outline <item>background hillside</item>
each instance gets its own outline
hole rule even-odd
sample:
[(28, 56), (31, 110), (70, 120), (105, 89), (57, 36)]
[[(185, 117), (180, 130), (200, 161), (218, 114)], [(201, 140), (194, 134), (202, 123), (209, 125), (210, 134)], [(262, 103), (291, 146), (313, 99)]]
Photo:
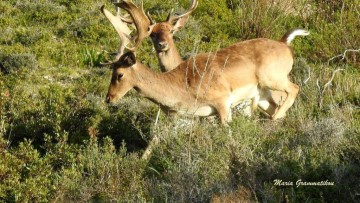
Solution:
[[(199, 0), (199, 5), (184, 28), (175, 35), (175, 42), (184, 58), (197, 53), (214, 51), (238, 41), (260, 37), (278, 39), (290, 29), (300, 27), (311, 31), (311, 36), (295, 38), (292, 44), (296, 61), (291, 74), (292, 81), (300, 86), (301, 90), (294, 104), (289, 110), (285, 119), (273, 121), (267, 119), (259, 113), (251, 118), (243, 117), (241, 107), (234, 109), (231, 127), (221, 127), (217, 118), (167, 117), (162, 113), (157, 125), (154, 125), (158, 107), (132, 91), (115, 106), (109, 106), (104, 102), (110, 80), (111, 70), (99, 66), (100, 62), (112, 59), (106, 52), (113, 52), (118, 47), (119, 41), (115, 31), (99, 9), (103, 5), (114, 13), (114, 8), (110, 1), (72, 0), (0, 0), (0, 202), (232, 202), (357, 202), (360, 195), (360, 0), (327, 1), (323, 0), (287, 0), (283, 1), (247, 0)], [(154, 0), (144, 2), (145, 9), (150, 11), (156, 21), (164, 20), (172, 7), (178, 13), (189, 7), (189, 0)], [(138, 52), (138, 59), (155, 70), (160, 71), (151, 40), (147, 39)], [(158, 136), (159, 142), (147, 162), (140, 158), (153, 136)], [(330, 181), (334, 186), (295, 186), (298, 180), (309, 182)], [(294, 186), (276, 186), (274, 180), (293, 182)]]

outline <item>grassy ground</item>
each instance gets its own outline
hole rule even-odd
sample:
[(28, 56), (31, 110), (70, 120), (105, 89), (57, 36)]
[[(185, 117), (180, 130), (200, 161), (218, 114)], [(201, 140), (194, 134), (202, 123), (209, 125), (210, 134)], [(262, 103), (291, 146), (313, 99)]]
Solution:
[[(114, 51), (119, 43), (116, 34), (99, 9), (104, 3), (109, 9), (113, 8), (109, 1), (67, 0), (43, 0), (29, 1), (7, 0), (0, 3), (0, 202), (232, 202), (359, 202), (360, 186), (360, 67), (360, 22), (360, 2), (351, 0), (334, 1), (310, 0), (263, 1), (233, 0), (220, 1), (200, 0), (199, 5), (184, 29), (176, 34), (175, 40), (182, 55), (186, 57), (197, 52), (205, 52), (226, 46), (237, 41), (260, 37), (278, 39), (289, 29), (299, 27), (310, 30), (311, 36), (295, 39), (293, 45), (296, 60), (291, 75), (292, 81), (301, 86), (300, 93), (285, 119), (271, 122), (259, 113), (252, 118), (243, 117), (241, 110), (234, 110), (234, 120), (229, 127), (221, 126), (216, 118), (189, 118), (181, 117), (169, 118), (161, 113), (158, 125), (154, 125), (158, 107), (131, 91), (117, 106), (107, 106), (104, 101), (110, 77), (110, 70), (98, 66), (100, 62), (110, 58), (105, 51)], [(164, 19), (171, 8), (181, 12), (188, 7), (188, 1), (145, 1), (144, 5), (157, 21)], [(147, 39), (138, 52), (138, 56), (143, 63), (158, 71), (158, 65), (151, 42)], [(149, 160), (139, 159), (153, 136), (159, 137), (159, 144), (155, 146)], [(331, 185), (315, 186), (296, 186), (299, 179), (303, 182), (316, 182), (327, 181)], [(288, 186), (275, 184), (280, 180)]]

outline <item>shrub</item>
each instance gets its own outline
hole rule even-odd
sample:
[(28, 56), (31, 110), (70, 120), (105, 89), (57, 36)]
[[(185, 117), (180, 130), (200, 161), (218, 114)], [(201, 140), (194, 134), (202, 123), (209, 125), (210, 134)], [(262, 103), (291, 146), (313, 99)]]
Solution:
[(35, 55), (31, 54), (1, 54), (0, 52), (0, 61), (2, 65), (1, 71), (4, 73), (14, 73), (23, 68), (33, 69), (37, 67), (38, 65)]
[(103, 145), (99, 146), (96, 138), (94, 137), (88, 142), (86, 147), (77, 155), (76, 160), (70, 168), (63, 170), (61, 176), (58, 180), (57, 185), (59, 189), (55, 195), (56, 199), (61, 202), (68, 201), (74, 202), (103, 201), (107, 202), (111, 201), (134, 202), (144, 201), (147, 194), (143, 192), (143, 187), (144, 185), (142, 177), (142, 162), (135, 155), (127, 155), (127, 154), (124, 144), (117, 153), (110, 139), (105, 139)]

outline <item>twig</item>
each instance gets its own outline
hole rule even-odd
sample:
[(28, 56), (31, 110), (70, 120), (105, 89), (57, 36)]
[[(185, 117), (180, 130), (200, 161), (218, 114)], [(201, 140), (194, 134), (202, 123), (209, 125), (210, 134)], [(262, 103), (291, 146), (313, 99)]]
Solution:
[(321, 91), (322, 93), (319, 81), (319, 79), (317, 79), (316, 84), (320, 93)]
[(332, 75), (331, 79), (323, 86), (323, 90), (322, 90), (321, 94), (323, 94), (326, 88), (330, 85), (334, 78), (337, 71), (338, 72), (343, 70), (345, 70), (340, 68), (336, 70), (335, 70)]
[(318, 88), (320, 95), (319, 107), (322, 108), (323, 96), (324, 93), (327, 87), (329, 87), (329, 86), (332, 82), (334, 78), (336, 73), (340, 71), (345, 70), (343, 69), (339, 68), (335, 70), (332, 74), (332, 76), (330, 80), (321, 88), (320, 85), (319, 79), (317, 79), (316, 84)]
[(302, 82), (305, 84), (306, 86), (306, 84), (310, 79), (311, 70), (309, 66), (308, 68), (308, 78), (307, 78)]
[(342, 58), (339, 60), (344, 60), (346, 58), (346, 54), (349, 52), (360, 52), (360, 49), (348, 49), (344, 51), (343, 54), (338, 55), (333, 57), (328, 60), (328, 66), (329, 64), (332, 60), (333, 60), (337, 58), (341, 58), (340, 57)]
[[(210, 67), (209, 72), (210, 70), (210, 75), (208, 81), (208, 83), (205, 88), (203, 95), (203, 98), (206, 94), (207, 90), (210, 85), (210, 83), (213, 77), (214, 72), (212, 70), (210, 66), (213, 60), (215, 60), (216, 56), (217, 53), (220, 47), (220, 43), (216, 50), (214, 54), (211, 52), (208, 53), (207, 61), (206, 62), (205, 67), (203, 70), (202, 75), (197, 68), (196, 64), (194, 63), (196, 69), (200, 77), (199, 85), (198, 85), (196, 93), (196, 97), (195, 101), (194, 106), (196, 106), (199, 98), (200, 93), (200, 89), (204, 81), (205, 77), (205, 76), (208, 72), (208, 67)], [(195, 59), (194, 57), (194, 61), (195, 63)], [(196, 110), (194, 113), (195, 114)], [(194, 67), (193, 68), (194, 70)]]
[(148, 146), (143, 154), (141, 158), (144, 160), (147, 160), (152, 152), (153, 151), (153, 147), (157, 145), (159, 143), (159, 139), (157, 135), (154, 135), (154, 136), (150, 142)]
[(156, 127), (158, 122), (161, 110), (160, 106), (158, 109), (158, 111), (156, 117), (155, 124), (154, 122), (154, 127)]

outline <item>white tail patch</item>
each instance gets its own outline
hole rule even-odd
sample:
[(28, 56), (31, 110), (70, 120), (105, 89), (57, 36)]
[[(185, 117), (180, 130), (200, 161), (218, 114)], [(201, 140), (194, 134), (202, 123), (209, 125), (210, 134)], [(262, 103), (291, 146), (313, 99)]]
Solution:
[(302, 29), (296, 29), (294, 30), (293, 30), (287, 33), (283, 36), (282, 41), (286, 42), (289, 45), (293, 39), (297, 36), (306, 36), (310, 34), (310, 32)]

